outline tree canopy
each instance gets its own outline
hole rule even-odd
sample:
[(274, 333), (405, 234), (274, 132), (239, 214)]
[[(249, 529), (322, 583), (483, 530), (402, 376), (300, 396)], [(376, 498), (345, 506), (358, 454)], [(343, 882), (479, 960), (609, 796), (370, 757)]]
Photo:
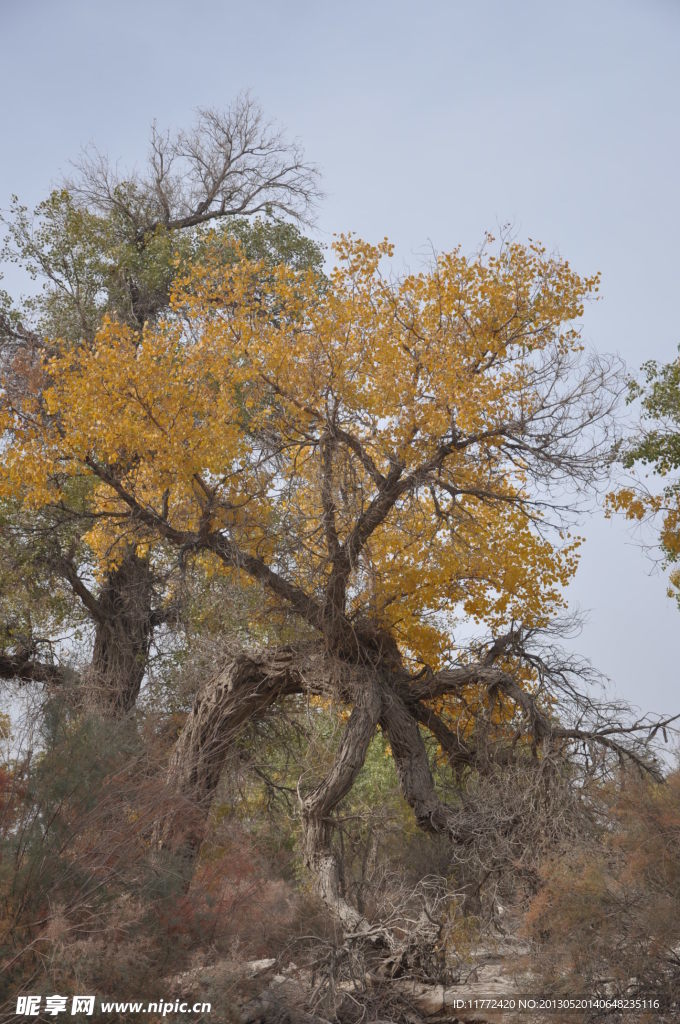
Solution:
[(393, 283), (378, 267), (391, 248), (342, 237), (335, 246), (338, 264), (323, 288), (316, 273), (282, 264), (270, 271), (257, 259), (225, 265), (219, 255), (193, 266), (176, 280), (167, 317), (141, 331), (107, 318), (90, 345), (60, 343), (40, 362), (41, 388), (18, 405), (5, 404), (2, 424), (7, 440), (1, 492), (31, 507), (58, 506), (75, 485), (85, 496), (91, 523), (88, 539), (102, 566), (115, 563), (131, 540), (145, 551), (160, 538), (250, 576), (313, 629), (346, 644), (362, 622), (388, 631), (413, 663), (438, 667), (450, 645), (451, 617), (462, 611), (498, 633), (514, 622), (544, 626), (562, 603), (561, 589), (575, 569), (579, 539), (547, 531), (545, 497), (536, 495), (536, 482), (589, 475), (598, 456), (587, 433), (610, 411), (613, 388), (607, 365), (586, 363), (578, 374), (581, 345), (575, 322), (598, 279), (581, 277), (537, 246), (509, 245), (498, 254), (467, 259), (458, 252), (440, 256), (434, 268)]

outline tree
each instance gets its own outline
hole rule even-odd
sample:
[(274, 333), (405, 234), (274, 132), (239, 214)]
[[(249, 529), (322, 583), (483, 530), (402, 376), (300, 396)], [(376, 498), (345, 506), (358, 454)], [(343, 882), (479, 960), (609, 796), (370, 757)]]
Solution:
[[(579, 539), (567, 533), (563, 495), (566, 483), (585, 486), (597, 476), (607, 449), (607, 430), (618, 392), (616, 367), (602, 357), (584, 356), (576, 323), (598, 278), (583, 278), (538, 245), (507, 244), (469, 259), (457, 251), (440, 256), (430, 270), (391, 281), (379, 268), (393, 249), (342, 236), (335, 245), (337, 264), (323, 288), (315, 271), (244, 258), (228, 263), (208, 244), (203, 261), (180, 266), (167, 314), (139, 328), (107, 317), (90, 345), (55, 344), (40, 362), (40, 400), (15, 406), (6, 394), (2, 423), (7, 444), (0, 493), (30, 509), (58, 508), (72, 487), (79, 489), (90, 528), (85, 538), (100, 573), (116, 573), (131, 545), (139, 557), (159, 544), (257, 590), (269, 623), (269, 644), (237, 653), (198, 695), (170, 760), (168, 782), (205, 817), (230, 745), (241, 726), (287, 695), (314, 693), (348, 708), (346, 726), (328, 777), (299, 793), (306, 859), (323, 897), (348, 930), (394, 949), (395, 936), (373, 928), (342, 894), (332, 840), (332, 812), (352, 787), (378, 727), (387, 739), (402, 791), (420, 827), (463, 846), (477, 836), (480, 808), (446, 803), (436, 791), (424, 736), (430, 734), (463, 780), (466, 770), (526, 758), (562, 757), (583, 742), (649, 767), (649, 758), (626, 739), (643, 727), (597, 718), (597, 707), (575, 693), (572, 668), (531, 646), (563, 606), (561, 589), (576, 569)], [(462, 617), (486, 628), (489, 640), (457, 652), (451, 631)], [(557, 713), (569, 699), (578, 704), (578, 720), (570, 722)], [(156, 833), (161, 845), (172, 841), (172, 821), (164, 820)], [(201, 843), (200, 823), (189, 846)]]
[[(305, 161), (299, 146), (286, 140), (279, 129), (266, 121), (258, 104), (245, 92), (225, 111), (199, 109), (195, 126), (189, 132), (161, 132), (153, 125), (146, 171), (122, 174), (98, 151), (87, 151), (76, 166), (76, 174), (37, 208), (37, 223), (14, 197), (4, 257), (20, 262), (33, 276), (47, 284), (47, 290), (28, 307), (50, 334), (80, 338), (92, 338), (106, 312), (139, 328), (166, 306), (178, 251), (188, 256), (201, 237), (197, 229), (226, 220), (259, 216), (296, 223), (308, 217), (319, 195), (317, 170)], [(5, 315), (5, 335), (21, 342), (25, 334)]]
[(680, 602), (680, 572), (675, 566), (680, 556), (680, 482), (672, 477), (680, 467), (680, 358), (661, 367), (656, 361), (645, 362), (643, 369), (645, 377), (643, 384), (633, 381), (629, 382), (629, 401), (641, 400), (642, 424), (636, 436), (616, 450), (624, 469), (631, 470), (639, 466), (652, 467), (659, 478), (665, 480), (671, 477), (671, 483), (665, 483), (660, 492), (652, 493), (639, 481), (632, 486), (628, 484), (609, 495), (609, 506), (612, 511), (622, 511), (630, 521), (660, 520), (660, 543), (666, 566), (671, 568), (668, 593)]
[[(122, 176), (99, 154), (85, 155), (73, 179), (38, 206), (33, 216), (15, 199), (2, 255), (24, 267), (44, 288), (17, 311), (6, 296), (0, 307), (0, 338), (4, 388), (16, 407), (42, 403), (37, 366), (50, 348), (49, 338), (60, 337), (70, 346), (90, 345), (106, 314), (139, 330), (167, 307), (170, 283), (179, 268), (201, 259), (208, 243), (215, 258), (230, 262), (238, 245), (267, 264), (285, 261), (321, 272), (321, 250), (281, 216), (299, 220), (309, 213), (318, 193), (316, 169), (304, 161), (299, 148), (264, 120), (261, 109), (244, 94), (225, 112), (200, 110), (194, 130), (171, 135), (153, 128), (147, 171)], [(0, 672), (4, 677), (74, 682), (73, 674), (59, 671), (57, 636), (82, 625), (93, 633), (91, 656), (78, 686), (87, 704), (121, 715), (133, 709), (147, 668), (152, 641), (160, 629), (177, 620), (179, 567), (169, 554), (156, 548), (143, 555), (129, 544), (114, 568), (95, 580), (91, 553), (83, 537), (90, 526), (87, 496), (76, 486), (64, 492), (58, 507), (27, 515), (11, 501), (3, 509), (3, 524), (9, 541), (3, 585)], [(28, 603), (20, 600), (29, 576), (41, 583), (33, 587)], [(205, 226), (216, 226), (207, 243)], [(255, 215), (268, 216), (255, 222), (244, 218)]]

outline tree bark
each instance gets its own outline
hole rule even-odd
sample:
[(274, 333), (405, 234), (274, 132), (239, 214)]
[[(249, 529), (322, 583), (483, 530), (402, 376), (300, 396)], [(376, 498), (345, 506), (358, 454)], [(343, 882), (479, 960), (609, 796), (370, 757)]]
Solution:
[(339, 865), (332, 847), (332, 830), (331, 813), (351, 789), (365, 761), (370, 743), (375, 733), (382, 706), (382, 696), (378, 682), (367, 673), (355, 698), (355, 703), (344, 732), (333, 766), (324, 780), (307, 797), (300, 797), (301, 815), (303, 830), (305, 862), (314, 876), (319, 895), (342, 926), (346, 934), (369, 937), (384, 943), (388, 934), (383, 930), (372, 927), (362, 914), (345, 899), (341, 890)]
[(372, 924), (343, 895), (338, 860), (333, 849), (333, 811), (349, 793), (363, 765), (379, 723), (390, 741), (402, 791), (414, 812), (419, 826), (429, 832), (445, 833), (454, 841), (460, 841), (462, 816), (437, 797), (424, 743), (413, 711), (397, 691), (393, 659), (378, 667), (352, 664), (330, 657), (318, 644), (305, 647), (284, 647), (255, 656), (239, 653), (201, 691), (175, 745), (167, 771), (168, 806), (160, 811), (155, 840), (160, 849), (180, 849), (189, 861), (194, 859), (203, 839), (212, 800), (230, 751), (239, 732), (250, 722), (261, 716), (284, 695), (305, 692), (332, 693), (353, 707), (332, 766), (326, 777), (307, 795), (299, 794), (305, 863), (312, 874), (321, 899), (337, 919), (347, 937), (364, 938), (385, 951), (394, 950), (396, 940), (387, 929)]
[(169, 764), (166, 779), (171, 806), (157, 824), (155, 841), (162, 848), (180, 845), (189, 859), (195, 855), (201, 844), (210, 807), (226, 761), (238, 734), (248, 723), (263, 715), (282, 696), (301, 692), (305, 687), (304, 673), (305, 657), (301, 648), (282, 647), (264, 655), (252, 656), (242, 653), (235, 655), (216, 677), (209, 680), (198, 695), (175, 745)]
[(441, 800), (437, 794), (425, 746), (415, 717), (398, 694), (393, 689), (385, 694), (380, 720), (380, 724), (389, 740), (402, 793), (413, 810), (418, 826), (425, 831), (445, 835), (455, 842), (465, 841), (465, 830), (462, 815)]
[(153, 592), (153, 579), (148, 561), (130, 548), (125, 554), (120, 564), (106, 576), (94, 610), (95, 638), (92, 659), (87, 675), (85, 705), (117, 715), (127, 714), (135, 705), (147, 667), (153, 628), (152, 608)]

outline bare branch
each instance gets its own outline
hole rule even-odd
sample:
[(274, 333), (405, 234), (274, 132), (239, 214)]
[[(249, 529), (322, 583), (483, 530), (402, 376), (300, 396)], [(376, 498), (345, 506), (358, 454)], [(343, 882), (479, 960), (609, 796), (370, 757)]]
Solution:
[(123, 175), (98, 151), (87, 151), (76, 165), (77, 176), (67, 183), (69, 190), (83, 204), (105, 215), (116, 212), (130, 224), (139, 240), (144, 240), (161, 225), (170, 231), (188, 229), (230, 216), (250, 216), (260, 213), (303, 221), (308, 219), (320, 194), (318, 169), (305, 160), (299, 145), (286, 139), (280, 129), (266, 121), (259, 105), (246, 93), (242, 93), (227, 110), (200, 109), (193, 129), (172, 134), (152, 127), (147, 170)]

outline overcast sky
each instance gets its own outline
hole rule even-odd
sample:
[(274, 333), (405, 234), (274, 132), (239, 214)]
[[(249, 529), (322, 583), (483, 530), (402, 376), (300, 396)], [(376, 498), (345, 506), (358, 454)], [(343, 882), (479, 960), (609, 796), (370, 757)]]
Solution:
[[(143, 159), (151, 120), (168, 127), (189, 126), (196, 106), (225, 106), (244, 87), (296, 138), (322, 170), (326, 197), (319, 210), (317, 236), (327, 243), (335, 231), (353, 230), (372, 241), (387, 235), (396, 243), (402, 265), (416, 265), (428, 247), (475, 249), (486, 230), (510, 221), (519, 239), (530, 236), (561, 252), (580, 272), (602, 271), (602, 301), (585, 313), (585, 337), (601, 351), (619, 351), (633, 371), (646, 359), (670, 360), (680, 341), (679, 292), (680, 0), (419, 0), (347, 0), (333, 5), (322, 0), (192, 0), (0, 0), (0, 83), (2, 99), (0, 207), (16, 192), (29, 206), (43, 198), (84, 144), (93, 143), (125, 165)], [(583, 525), (588, 541), (570, 599), (590, 614), (578, 647), (613, 680), (614, 692), (649, 710), (679, 711), (680, 610), (665, 596), (666, 584), (623, 523), (609, 523), (597, 512)]]

